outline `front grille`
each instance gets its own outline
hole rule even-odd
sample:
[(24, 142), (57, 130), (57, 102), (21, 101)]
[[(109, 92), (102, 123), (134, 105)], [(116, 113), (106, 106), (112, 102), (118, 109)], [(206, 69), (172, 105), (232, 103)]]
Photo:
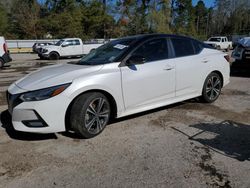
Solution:
[(19, 98), (21, 94), (16, 94), (14, 95), (10, 94), (7, 90), (6, 96), (8, 105), (8, 109), (11, 114), (12, 112), (14, 107), (15, 107), (21, 103), (24, 102)]

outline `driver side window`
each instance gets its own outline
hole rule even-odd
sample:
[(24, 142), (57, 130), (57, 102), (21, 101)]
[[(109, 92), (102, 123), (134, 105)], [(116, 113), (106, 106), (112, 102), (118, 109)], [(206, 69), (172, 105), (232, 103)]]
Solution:
[(168, 58), (168, 49), (167, 40), (163, 38), (159, 39), (155, 39), (148, 41), (143, 44), (133, 52), (132, 56), (142, 56), (145, 58), (146, 62), (156, 61), (166, 59)]

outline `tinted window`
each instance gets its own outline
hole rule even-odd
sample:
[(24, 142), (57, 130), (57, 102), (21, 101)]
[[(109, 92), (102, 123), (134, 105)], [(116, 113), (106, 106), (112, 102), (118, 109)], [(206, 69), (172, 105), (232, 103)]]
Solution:
[(112, 41), (101, 46), (96, 49), (91, 51), (88, 55), (84, 56), (78, 63), (78, 64), (85, 65), (96, 65), (110, 63), (115, 61), (127, 51), (130, 46), (134, 41), (133, 37), (129, 39), (121, 39)]
[(195, 51), (195, 54), (197, 54), (201, 52), (203, 48), (204, 45), (202, 45), (204, 44), (198, 41), (194, 40), (191, 42), (193, 42), (193, 46)]
[(64, 42), (64, 40), (60, 40), (54, 45), (59, 46)]
[(169, 58), (168, 57), (168, 50), (167, 41), (164, 39), (153, 39), (155, 40), (151, 40), (147, 42), (146, 42), (141, 46), (133, 52), (133, 55), (139, 55), (145, 57), (146, 61), (147, 62), (160, 60)]
[(221, 40), (221, 38), (217, 37), (212, 37), (207, 41), (216, 42), (220, 42)]
[(74, 40), (67, 40), (66, 43), (67, 44), (70, 46), (74, 45)]
[(79, 40), (75, 40), (74, 43), (76, 45), (80, 45), (80, 41)]
[(175, 54), (176, 57), (180, 57), (185, 56), (193, 55), (195, 54), (194, 49), (192, 44), (192, 40), (184, 38), (172, 38), (171, 40), (174, 48)]

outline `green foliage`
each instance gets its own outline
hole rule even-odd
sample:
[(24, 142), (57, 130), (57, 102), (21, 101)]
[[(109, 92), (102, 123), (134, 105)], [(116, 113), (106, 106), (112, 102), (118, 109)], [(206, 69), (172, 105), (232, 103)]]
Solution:
[(3, 6), (0, 4), (0, 34), (1, 36), (5, 34), (6, 34), (6, 32), (8, 25), (8, 19), (7, 14)]
[(169, 5), (169, 0), (163, 0), (161, 1), (155, 1), (152, 6), (149, 15), (149, 20), (150, 28), (151, 32), (156, 33), (171, 33), (170, 26), (171, 19), (170, 18), (171, 11)]
[(0, 0), (0, 35), (4, 35), (9, 39), (14, 38), (25, 39), (44, 38), (51, 35), (53, 38), (74, 37), (79, 37), (83, 39), (94, 38), (113, 38), (136, 34), (149, 33), (177, 33), (192, 36), (203, 40), (212, 35), (221, 34), (246, 33), (250, 32), (250, 4), (249, 0), (216, 0), (214, 8), (206, 8), (203, 0), (199, 0), (196, 6), (192, 6), (192, 0), (45, 0), (41, 1), (35, 0), (10, 0), (8, 1)]

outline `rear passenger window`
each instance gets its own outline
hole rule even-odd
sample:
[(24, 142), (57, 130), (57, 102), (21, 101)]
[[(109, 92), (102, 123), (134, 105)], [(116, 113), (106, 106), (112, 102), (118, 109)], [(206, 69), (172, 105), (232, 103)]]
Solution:
[(80, 41), (79, 40), (75, 40), (75, 45), (80, 45)]
[(168, 47), (166, 39), (162, 39), (164, 38), (160, 39), (154, 39), (146, 42), (141, 46), (133, 52), (133, 55), (139, 55), (145, 57), (146, 61), (147, 62), (160, 60), (167, 59), (168, 57)]
[(171, 39), (174, 49), (175, 53), (175, 57), (181, 57), (186, 56), (193, 55), (195, 54), (194, 49), (192, 44), (192, 40), (184, 38), (173, 38)]
[(193, 45), (195, 52), (195, 54), (197, 54), (201, 52), (203, 48), (203, 44), (201, 42), (194, 40), (192, 40)]

